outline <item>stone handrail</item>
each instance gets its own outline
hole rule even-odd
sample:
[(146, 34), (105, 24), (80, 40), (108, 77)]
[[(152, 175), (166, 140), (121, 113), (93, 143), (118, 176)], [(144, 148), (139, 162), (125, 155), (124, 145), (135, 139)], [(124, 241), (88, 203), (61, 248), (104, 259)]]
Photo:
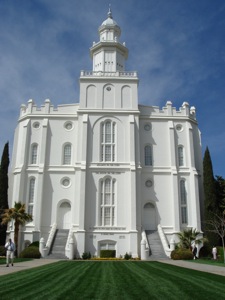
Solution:
[(161, 225), (159, 223), (158, 227), (158, 231), (159, 235), (161, 241), (166, 255), (170, 258), (170, 256), (172, 249), (169, 248), (166, 236), (165, 235)]
[(50, 231), (46, 245), (47, 248), (50, 249), (54, 238), (57, 227), (57, 225), (55, 222), (52, 226), (51, 230)]
[(69, 258), (69, 259), (73, 259), (74, 255), (74, 246), (75, 242), (74, 244), (73, 231), (73, 227), (71, 227), (69, 231), (67, 240), (65, 248), (65, 256)]

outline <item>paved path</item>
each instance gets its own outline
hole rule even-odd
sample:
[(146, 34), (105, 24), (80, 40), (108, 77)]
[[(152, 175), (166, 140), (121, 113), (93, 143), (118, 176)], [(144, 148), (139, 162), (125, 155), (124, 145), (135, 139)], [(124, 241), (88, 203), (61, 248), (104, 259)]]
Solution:
[[(225, 266), (223, 267), (197, 263), (188, 261), (171, 260), (167, 259), (165, 260), (159, 260), (159, 262), (173, 265), (181, 267), (188, 268), (196, 270), (215, 274), (223, 276), (225, 276)], [(59, 259), (33, 259), (35, 260), (25, 262), (15, 263), (14, 266), (6, 267), (6, 265), (0, 265), (0, 276), (3, 275), (10, 274), (16, 272), (33, 268), (53, 263), (59, 261)]]
[(5, 267), (7, 266), (5, 264), (0, 266), (0, 276), (3, 275), (14, 273), (20, 271), (29, 269), (45, 265), (53, 263), (59, 261), (59, 259), (35, 259), (31, 261), (29, 261), (14, 263), (14, 266)]
[(221, 266), (217, 266), (205, 264), (197, 263), (189, 261), (175, 260), (167, 259), (169, 260), (160, 260), (160, 262), (168, 264), (191, 269), (200, 271), (205, 272), (211, 273), (223, 276), (225, 276), (225, 265), (220, 267)]

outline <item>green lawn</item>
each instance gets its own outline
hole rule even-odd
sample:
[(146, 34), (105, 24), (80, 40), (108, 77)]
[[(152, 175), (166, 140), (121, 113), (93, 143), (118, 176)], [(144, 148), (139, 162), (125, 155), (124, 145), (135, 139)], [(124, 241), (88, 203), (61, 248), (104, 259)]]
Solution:
[(7, 275), (0, 277), (0, 300), (9, 299), (33, 299), (100, 299), (156, 299), (165, 300), (172, 299), (181, 300), (190, 299), (225, 299), (225, 277), (192, 270), (155, 262), (109, 261), (102, 262), (96, 261), (62, 261), (48, 265)]

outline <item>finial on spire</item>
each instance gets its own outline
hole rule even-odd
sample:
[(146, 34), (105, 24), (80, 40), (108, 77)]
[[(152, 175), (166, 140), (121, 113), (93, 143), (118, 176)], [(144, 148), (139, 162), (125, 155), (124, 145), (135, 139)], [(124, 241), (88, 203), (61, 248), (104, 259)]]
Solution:
[(110, 19), (114, 18), (112, 16), (111, 8), (111, 4), (109, 4), (108, 18), (112, 18)]

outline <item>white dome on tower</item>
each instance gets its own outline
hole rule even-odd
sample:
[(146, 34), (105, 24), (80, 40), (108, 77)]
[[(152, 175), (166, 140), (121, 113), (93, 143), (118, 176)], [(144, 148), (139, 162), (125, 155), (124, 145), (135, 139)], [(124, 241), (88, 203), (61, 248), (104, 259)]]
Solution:
[(111, 10), (109, 7), (108, 18), (104, 21), (103, 22), (101, 25), (102, 26), (108, 26), (106, 25), (113, 26), (118, 26), (118, 25), (113, 19)]

